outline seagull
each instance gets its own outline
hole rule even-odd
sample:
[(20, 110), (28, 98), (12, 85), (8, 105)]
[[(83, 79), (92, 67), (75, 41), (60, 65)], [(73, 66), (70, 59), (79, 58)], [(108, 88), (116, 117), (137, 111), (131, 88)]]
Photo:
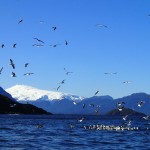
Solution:
[(149, 118), (150, 116), (145, 116), (141, 118), (144, 118), (142, 119), (149, 120)]
[(3, 67), (0, 69), (0, 75), (2, 73)]
[(88, 105), (94, 107), (94, 104), (90, 104)]
[(84, 117), (80, 118), (82, 119), (78, 119), (78, 122), (82, 122), (84, 119)]
[(61, 85), (57, 87), (57, 92), (61, 86)]
[(97, 90), (94, 95), (97, 95), (99, 92), (99, 90)]
[(10, 107), (15, 107), (17, 105), (15, 104), (11, 104)]
[(39, 42), (40, 42), (44, 44), (44, 41), (41, 40), (37, 38), (32, 38), (38, 41)]
[(122, 119), (125, 120), (127, 119), (128, 115), (125, 116), (124, 115)]
[(58, 27), (54, 26), (51, 28), (55, 31), (57, 28)]
[(19, 20), (18, 24), (19, 24), (23, 22), (23, 19)]
[(74, 72), (70, 72), (65, 69), (67, 68), (64, 68), (64, 70), (66, 73), (64, 74), (68, 75), (69, 74)]
[(16, 48), (17, 43), (15, 43), (15, 45), (14, 43), (12, 47), (15, 48)]
[(96, 115), (100, 114), (99, 113), (99, 110), (95, 110)]
[(117, 102), (117, 106), (121, 106), (122, 105), (126, 103), (124, 102)]
[(77, 104), (74, 100), (73, 103), (74, 105), (78, 105)]
[(113, 72), (111, 73), (107, 72), (103, 74), (108, 75), (117, 74), (117, 72)]
[(30, 63), (25, 63), (25, 67), (27, 67), (29, 64)]
[(127, 84), (131, 83), (131, 81), (125, 81), (122, 83)]
[(65, 79), (63, 80), (58, 84), (64, 84), (65, 83)]
[(124, 106), (118, 106), (118, 110), (121, 111), (124, 109)]
[(14, 70), (15, 68), (15, 64), (14, 64), (12, 59), (10, 59), (10, 65), (11, 65)]
[(12, 77), (16, 77), (16, 75), (13, 71), (11, 75)]
[(82, 104), (82, 108), (84, 109), (85, 108), (85, 104)]
[(23, 75), (31, 75), (35, 73), (33, 73), (26, 73)]
[(60, 44), (53, 44), (55, 45), (51, 45), (49, 46), (56, 47), (59, 45), (62, 45)]
[(45, 45), (39, 44), (33, 44), (32, 46), (41, 47)]
[(102, 27), (109, 28), (105, 25), (101, 24), (97, 24), (96, 27)]
[(138, 105), (138, 107), (142, 107), (143, 106), (145, 102), (143, 101), (141, 101), (137, 103)]
[(6, 46), (3, 44), (2, 43), (1, 48), (4, 48)]
[(68, 43), (65, 39), (65, 45), (68, 45)]

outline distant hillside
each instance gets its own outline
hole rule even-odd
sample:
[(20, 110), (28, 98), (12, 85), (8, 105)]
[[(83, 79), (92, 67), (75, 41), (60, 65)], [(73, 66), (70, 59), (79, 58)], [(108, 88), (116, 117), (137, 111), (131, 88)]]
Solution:
[(112, 110), (107, 113), (106, 114), (106, 115), (119, 116), (123, 116), (127, 115), (134, 116), (143, 116), (146, 114), (139, 112), (138, 112), (128, 108), (123, 109), (122, 111), (120, 111), (117, 109)]
[(21, 104), (17, 102), (12, 100), (9, 98), (5, 96), (0, 94), (0, 114), (51, 114), (42, 109), (37, 107), (30, 104)]

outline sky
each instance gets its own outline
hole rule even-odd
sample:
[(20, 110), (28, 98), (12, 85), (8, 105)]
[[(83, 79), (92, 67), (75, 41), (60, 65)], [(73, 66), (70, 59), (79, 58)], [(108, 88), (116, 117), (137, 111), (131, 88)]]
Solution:
[[(1, 0), (0, 3), (1, 8), (0, 13), (0, 45), (5, 44), (4, 48), (0, 48), (0, 68), (3, 67), (2, 73), (0, 76), (0, 86), (6, 89), (17, 84), (21, 84), (35, 87), (44, 90), (55, 91), (61, 81), (65, 79), (65, 82), (59, 90), (61, 92), (74, 94), (86, 97), (90, 97), (94, 95), (95, 91), (99, 90), (98, 95), (109, 95), (114, 98), (118, 98), (129, 95), (133, 93), (141, 92), (150, 93), (149, 89), (150, 85), (150, 71), (149, 67), (150, 61), (150, 1), (148, 0), (74, 0), (25, 0)], [(31, 46), (34, 44), (40, 44), (33, 38), (37, 38), (45, 42), (44, 46), (40, 47)], [(14, 70), (9, 64), (10, 58), (14, 61), (16, 67)], [(24, 74), (29, 72), (33, 72), (35, 74), (28, 76), (24, 76)], [(16, 78), (11, 77), (11, 73), (12, 71), (16, 73)], [(65, 74), (64, 67), (67, 71), (74, 72), (67, 75)], [(16, 48), (12, 48), (13, 43), (17, 43)], [(132, 81), (128, 84), (124, 84), (123, 81)], [(24, 67), (24, 63), (29, 63), (28, 67)], [(55, 26), (58, 28), (55, 31), (51, 28)], [(113, 73), (117, 71), (117, 74), (104, 74), (107, 73)], [(60, 44), (55, 47), (49, 45)], [(21, 19), (23, 22), (19, 24), (18, 23)], [(68, 45), (64, 44), (67, 39)], [(107, 26), (96, 26), (99, 24)], [(43, 20), (43, 24), (39, 22)]]

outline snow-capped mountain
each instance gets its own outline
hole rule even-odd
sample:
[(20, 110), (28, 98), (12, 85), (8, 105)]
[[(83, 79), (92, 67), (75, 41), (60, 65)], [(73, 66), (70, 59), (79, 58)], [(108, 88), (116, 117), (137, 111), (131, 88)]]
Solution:
[(52, 91), (41, 90), (30, 86), (20, 85), (16, 85), (12, 87), (5, 90), (9, 93), (11, 93), (11, 95), (19, 101), (37, 101), (44, 100), (48, 101), (59, 100), (66, 98), (66, 99), (75, 101), (79, 101), (83, 99), (83, 97), (70, 94), (58, 92)]
[[(144, 113), (150, 115), (150, 97), (148, 94), (144, 93), (138, 93), (127, 96), (122, 98), (116, 99), (114, 99), (110, 96), (94, 96), (89, 98), (85, 98), (80, 96), (65, 93), (50, 91), (41, 90), (30, 86), (21, 85), (17, 85), (5, 90), (9, 93), (18, 101), (22, 103), (29, 103), (41, 108), (45, 109), (45, 110), (54, 114), (89, 114), (93, 115), (98, 114), (102, 115), (105, 114), (110, 111), (117, 108), (116, 106), (117, 102), (125, 102), (124, 107), (126, 108), (130, 108), (136, 111)], [(138, 102), (140, 101), (144, 101), (144, 105), (142, 107), (138, 107)]]

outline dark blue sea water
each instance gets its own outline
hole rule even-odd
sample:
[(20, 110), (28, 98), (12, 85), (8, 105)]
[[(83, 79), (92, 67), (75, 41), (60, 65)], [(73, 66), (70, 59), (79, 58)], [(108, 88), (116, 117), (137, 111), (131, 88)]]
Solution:
[[(0, 150), (53, 150), (57, 149), (64, 150), (71, 150), (73, 149), (80, 150), (84, 149), (89, 150), (110, 150), (116, 149), (119, 150), (125, 149), (140, 150), (146, 150), (150, 149), (150, 130), (147, 130), (150, 126), (145, 124), (150, 123), (148, 121), (144, 120), (139, 117), (133, 117), (131, 126), (136, 126), (140, 127), (139, 130), (133, 131), (121, 131), (95, 130), (84, 129), (83, 126), (85, 125), (87, 126), (96, 124), (113, 125), (122, 125), (123, 121), (121, 117), (96, 116), (84, 116), (86, 118), (81, 122), (76, 121), (83, 116), (67, 115), (7, 115), (0, 115)], [(70, 124), (74, 126), (74, 128), (70, 128)]]

